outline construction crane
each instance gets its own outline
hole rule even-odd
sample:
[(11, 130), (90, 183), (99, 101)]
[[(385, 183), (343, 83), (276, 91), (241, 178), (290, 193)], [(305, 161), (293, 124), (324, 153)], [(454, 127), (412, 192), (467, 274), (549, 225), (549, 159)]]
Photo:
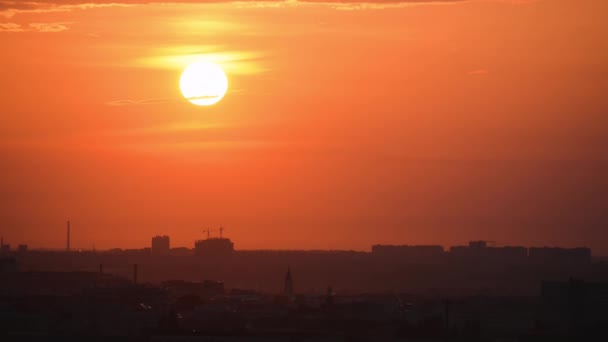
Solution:
[(204, 229), (203, 232), (204, 233), (208, 234), (207, 235), (207, 239), (211, 238), (210, 237), (210, 234), (212, 230), (211, 228), (206, 228), (208, 229)]
[[(212, 234), (210, 233), (216, 229), (208, 228), (203, 230), (203, 233), (206, 233), (207, 237), (208, 240)], [(221, 226), (216, 230), (219, 230), (219, 237), (222, 238), (223, 238), (223, 233), (226, 229), (222, 226)]]

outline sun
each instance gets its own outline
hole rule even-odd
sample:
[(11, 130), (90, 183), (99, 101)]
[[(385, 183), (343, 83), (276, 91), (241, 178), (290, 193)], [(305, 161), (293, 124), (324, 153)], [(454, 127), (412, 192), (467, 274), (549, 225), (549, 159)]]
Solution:
[(217, 65), (213, 63), (204, 61), (199, 61), (188, 65), (183, 72), (180, 79), (180, 88), (183, 95), (187, 100), (196, 105), (203, 106), (209, 106), (217, 103), (224, 97), (228, 89), (228, 80), (224, 71)]

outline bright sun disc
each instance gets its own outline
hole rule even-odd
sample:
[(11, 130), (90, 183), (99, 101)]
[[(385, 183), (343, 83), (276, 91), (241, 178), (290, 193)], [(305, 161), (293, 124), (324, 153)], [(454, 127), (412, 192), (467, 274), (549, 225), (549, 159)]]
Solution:
[(217, 65), (210, 62), (201, 61), (190, 64), (183, 72), (180, 79), (180, 88), (183, 95), (187, 100), (196, 105), (203, 106), (210, 106), (220, 101), (224, 96), (228, 88), (228, 82), (227, 77), (223, 70)]

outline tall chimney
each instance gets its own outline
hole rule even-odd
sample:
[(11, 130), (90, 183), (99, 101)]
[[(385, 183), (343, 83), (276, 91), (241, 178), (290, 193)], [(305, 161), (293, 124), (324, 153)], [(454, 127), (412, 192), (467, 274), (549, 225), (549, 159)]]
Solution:
[(67, 248), (66, 248), (68, 252), (70, 249), (70, 221), (67, 221)]
[(134, 264), (133, 269), (133, 284), (136, 285), (137, 285), (138, 268), (138, 264)]

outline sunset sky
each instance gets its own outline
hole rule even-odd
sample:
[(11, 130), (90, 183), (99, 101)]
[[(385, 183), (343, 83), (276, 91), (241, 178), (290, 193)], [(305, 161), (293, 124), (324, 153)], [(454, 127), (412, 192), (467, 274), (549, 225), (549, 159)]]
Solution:
[[(148, 247), (153, 234), (170, 234), (173, 246), (191, 246), (206, 227), (224, 226), (236, 249), (368, 249), (374, 243), (457, 245), (472, 239), (493, 240), (498, 244), (590, 246), (596, 254), (608, 255), (608, 0), (592, 0), (348, 1), (187, 1), (74, 0), (0, 1), (0, 235), (10, 244), (28, 243), (31, 248), (62, 248), (65, 244), (65, 220), (73, 221), (72, 247), (91, 249)], [(214, 62), (227, 72), (229, 89), (221, 102), (209, 107), (195, 106), (183, 98), (178, 84), (184, 67), (200, 59)]]

